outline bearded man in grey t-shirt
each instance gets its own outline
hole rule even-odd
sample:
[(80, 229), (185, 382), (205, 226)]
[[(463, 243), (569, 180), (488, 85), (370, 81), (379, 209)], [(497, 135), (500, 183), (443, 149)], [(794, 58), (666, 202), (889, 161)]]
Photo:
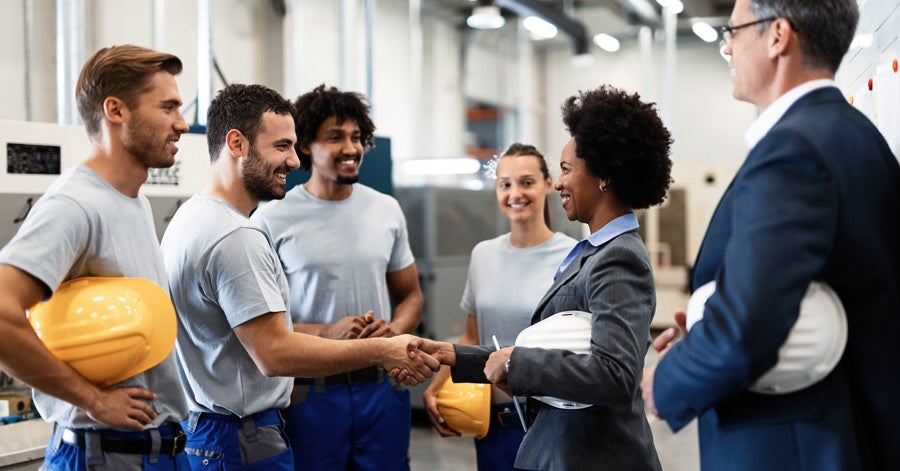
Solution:
[(156, 366), (105, 389), (95, 385), (53, 355), (37, 336), (26, 318), (26, 310), (53, 293), (66, 281), (84, 277), (126, 277), (147, 279), (167, 291), (165, 273), (148, 200), (138, 191), (148, 176), (148, 168), (172, 167), (180, 135), (189, 129), (178, 108), (183, 104), (174, 78), (183, 68), (178, 57), (129, 44), (101, 49), (86, 61), (76, 86), (76, 100), (93, 149), (83, 163), (65, 171), (37, 202), (14, 238), (0, 253), (0, 331), (5, 334), (0, 346), (0, 368), (33, 387), (35, 403), (42, 417), (56, 425), (45, 455), (45, 468), (57, 470), (77, 470), (90, 464), (92, 470), (175, 470), (175, 454), (180, 451), (178, 422), (188, 411), (173, 352)]

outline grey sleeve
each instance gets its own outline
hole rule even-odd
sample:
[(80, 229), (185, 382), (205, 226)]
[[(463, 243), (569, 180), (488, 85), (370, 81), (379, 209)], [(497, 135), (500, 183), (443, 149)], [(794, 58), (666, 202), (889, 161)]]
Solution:
[(50, 292), (55, 291), (61, 282), (71, 273), (81, 273), (85, 253), (88, 248), (91, 232), (88, 216), (78, 203), (66, 197), (54, 195), (40, 199), (31, 211), (14, 237), (0, 252), (0, 263), (11, 265), (33, 276), (46, 285)]
[(214, 298), (225, 313), (229, 324), (232, 328), (258, 316), (274, 312), (283, 312), (287, 310), (280, 287), (281, 270), (278, 259), (263, 233), (254, 229), (242, 228), (230, 233), (217, 244), (210, 254), (206, 271), (208, 296)]

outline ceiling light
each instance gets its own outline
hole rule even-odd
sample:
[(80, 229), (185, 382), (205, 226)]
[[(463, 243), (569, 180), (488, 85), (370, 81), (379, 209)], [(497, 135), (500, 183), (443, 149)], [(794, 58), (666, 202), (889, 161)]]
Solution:
[(656, 0), (662, 7), (670, 9), (673, 13), (677, 14), (682, 13), (684, 9), (684, 5), (681, 0)]
[(403, 171), (411, 175), (442, 175), (455, 174), (459, 175), (470, 174), (474, 174), (480, 170), (481, 166), (481, 162), (472, 158), (458, 158), (456, 159), (426, 159), (408, 160), (403, 163)]
[(704, 41), (708, 43), (715, 42), (718, 38), (718, 33), (712, 26), (707, 23), (702, 21), (694, 22), (691, 27), (694, 34)]
[(485, 6), (477, 6), (473, 8), (472, 14), (468, 17), (466, 22), (469, 27), (476, 29), (496, 29), (500, 28), (505, 24), (505, 20), (500, 13), (500, 9), (495, 5), (487, 5)]
[(541, 18), (536, 16), (529, 16), (523, 19), (523, 25), (531, 34), (531, 39), (538, 40), (549, 39), (555, 37), (558, 32), (557, 27)]
[(608, 52), (617, 52), (620, 48), (620, 44), (619, 40), (612, 36), (604, 33), (599, 33), (593, 37), (593, 42), (602, 49)]

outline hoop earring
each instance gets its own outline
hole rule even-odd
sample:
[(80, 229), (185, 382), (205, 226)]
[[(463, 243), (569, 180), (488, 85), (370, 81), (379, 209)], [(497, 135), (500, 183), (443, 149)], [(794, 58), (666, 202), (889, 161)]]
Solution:
[(601, 192), (607, 192), (607, 185), (603, 185), (598, 187)]

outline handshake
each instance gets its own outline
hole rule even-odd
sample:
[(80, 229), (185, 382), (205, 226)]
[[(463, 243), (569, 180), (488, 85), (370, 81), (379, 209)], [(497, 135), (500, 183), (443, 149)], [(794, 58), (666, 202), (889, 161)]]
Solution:
[(454, 346), (447, 342), (441, 342), (405, 334), (388, 338), (374, 339), (383, 341), (384, 347), (376, 359), (376, 364), (385, 370), (391, 378), (406, 385), (411, 386), (424, 382), (440, 369), (441, 365), (456, 365), (456, 355)]

